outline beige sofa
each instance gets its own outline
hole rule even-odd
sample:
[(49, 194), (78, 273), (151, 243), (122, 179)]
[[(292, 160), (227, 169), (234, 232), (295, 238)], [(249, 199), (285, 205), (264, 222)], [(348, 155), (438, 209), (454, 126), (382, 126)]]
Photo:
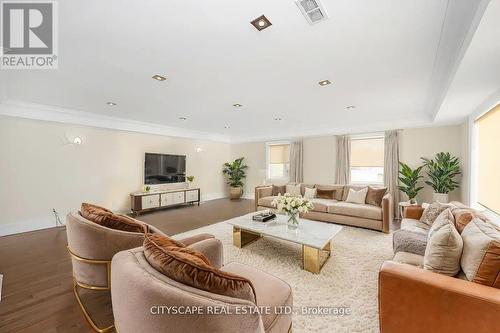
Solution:
[[(366, 228), (388, 233), (390, 225), (393, 219), (393, 202), (391, 194), (387, 192), (382, 201), (381, 207), (367, 204), (358, 204), (346, 202), (348, 192), (350, 188), (358, 190), (366, 186), (346, 185), (311, 185), (301, 184), (301, 191), (303, 196), (306, 187), (313, 187), (324, 190), (336, 190), (335, 195), (335, 199), (320, 199), (316, 198), (312, 199), (314, 207), (312, 211), (301, 215), (304, 218)], [(255, 188), (255, 210), (274, 209), (272, 202), (277, 196), (273, 196), (273, 186), (260, 186)]]

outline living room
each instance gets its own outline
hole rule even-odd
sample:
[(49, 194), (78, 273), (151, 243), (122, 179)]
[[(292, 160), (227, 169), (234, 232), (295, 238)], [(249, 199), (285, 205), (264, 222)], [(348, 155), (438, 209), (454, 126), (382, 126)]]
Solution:
[[(209, 1), (151, 2), (31, 1), (1, 1), (0, 86), (0, 198), (2, 213), (0, 224), (0, 332), (493, 332), (500, 324), (500, 205), (497, 144), (500, 140), (500, 0), (457, 1), (324, 1), (249, 2)], [(456, 320), (465, 307), (469, 314)]]

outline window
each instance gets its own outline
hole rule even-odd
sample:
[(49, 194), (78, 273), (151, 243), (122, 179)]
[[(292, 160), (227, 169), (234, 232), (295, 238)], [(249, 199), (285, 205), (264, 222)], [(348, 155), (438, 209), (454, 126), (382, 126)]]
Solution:
[(267, 143), (267, 179), (289, 179), (289, 169), (290, 165), (289, 161), (290, 149), (290, 143)]
[(384, 168), (384, 136), (372, 136), (370, 137), (351, 138), (351, 183), (372, 184), (383, 184)]
[(477, 145), (476, 165), (477, 201), (481, 206), (483, 206), (497, 214), (500, 214), (500, 196), (498, 190), (498, 186), (500, 183), (500, 174), (498, 170), (500, 166), (500, 156), (498, 152), (498, 145), (500, 141), (500, 104), (475, 121), (477, 133), (476, 141)]

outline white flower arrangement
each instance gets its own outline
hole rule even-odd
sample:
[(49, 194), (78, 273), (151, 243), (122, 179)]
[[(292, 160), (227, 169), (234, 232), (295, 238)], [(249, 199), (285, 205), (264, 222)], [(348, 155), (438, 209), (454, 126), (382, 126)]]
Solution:
[(306, 213), (314, 207), (311, 201), (301, 196), (296, 196), (289, 193), (285, 193), (284, 195), (279, 194), (278, 197), (273, 200), (272, 204), (277, 207), (278, 212), (284, 212), (290, 215), (296, 215), (299, 213)]

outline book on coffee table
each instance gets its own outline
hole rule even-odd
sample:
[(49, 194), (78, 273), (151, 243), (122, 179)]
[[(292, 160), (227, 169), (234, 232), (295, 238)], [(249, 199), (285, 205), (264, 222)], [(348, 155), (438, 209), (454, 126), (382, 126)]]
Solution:
[(276, 214), (273, 214), (275, 213), (269, 211), (265, 211), (252, 216), (252, 220), (260, 222), (268, 222), (276, 219)]

